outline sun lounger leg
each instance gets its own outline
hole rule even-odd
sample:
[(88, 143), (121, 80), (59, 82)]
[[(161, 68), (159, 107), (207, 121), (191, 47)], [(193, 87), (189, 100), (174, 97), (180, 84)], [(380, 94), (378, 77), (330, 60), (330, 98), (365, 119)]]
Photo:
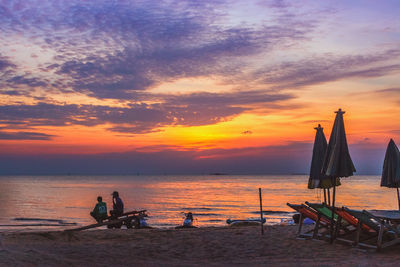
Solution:
[(342, 222), (342, 217), (338, 216), (338, 218), (336, 222), (335, 230), (333, 239), (337, 239), (336, 238), (339, 234), (340, 227)]
[(384, 229), (384, 226), (381, 222), (380, 226), (379, 235), (378, 234), (377, 248), (378, 252), (381, 248), (382, 246), (382, 241)]
[(355, 244), (353, 245), (358, 246), (359, 244), (360, 238), (361, 228), (361, 224), (360, 220), (358, 220), (357, 227), (355, 242)]
[(302, 213), (300, 213), (299, 223), (298, 236), (302, 235), (301, 234), (301, 230), (303, 225), (303, 222), (304, 218)]
[(318, 234), (319, 227), (320, 223), (320, 218), (321, 218), (319, 214), (318, 213), (318, 218), (316, 223), (315, 226), (313, 235), (313, 239), (317, 238)]

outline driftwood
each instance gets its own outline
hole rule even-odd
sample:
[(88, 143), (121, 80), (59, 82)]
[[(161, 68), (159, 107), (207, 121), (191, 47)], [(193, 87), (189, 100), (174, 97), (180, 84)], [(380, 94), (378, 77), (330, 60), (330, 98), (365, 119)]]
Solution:
[(101, 227), (99, 226), (111, 225), (126, 222), (131, 222), (132, 220), (137, 218), (141, 216), (146, 218), (147, 214), (145, 214), (146, 210), (142, 210), (140, 211), (135, 211), (127, 212), (116, 218), (109, 216), (102, 222), (85, 226), (71, 229), (68, 229), (64, 230), (65, 232), (78, 231), (94, 228)]

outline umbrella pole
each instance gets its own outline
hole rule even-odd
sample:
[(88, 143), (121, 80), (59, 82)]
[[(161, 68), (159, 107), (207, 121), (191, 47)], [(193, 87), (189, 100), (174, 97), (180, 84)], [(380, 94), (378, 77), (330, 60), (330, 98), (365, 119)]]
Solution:
[(326, 190), (327, 189), (323, 188), (324, 196), (324, 201), (325, 205), (327, 200), (326, 199)]
[(260, 212), (261, 224), (260, 222), (261, 226), (261, 234), (264, 235), (263, 219), (262, 201), (262, 195), (261, 188), (259, 188), (259, 192), (260, 208)]
[(330, 188), (327, 189), (328, 200), (328, 204), (330, 207), (331, 203), (330, 192)]
[(334, 235), (333, 237), (334, 231), (334, 219), (335, 201), (336, 185), (336, 179), (334, 176), (333, 181), (334, 188), (333, 186), (332, 206), (332, 210), (331, 225), (331, 230), (330, 243), (332, 244), (334, 239)]
[(397, 189), (397, 195), (398, 201), (399, 211), (400, 209), (400, 198), (399, 191), (399, 187), (395, 188)]

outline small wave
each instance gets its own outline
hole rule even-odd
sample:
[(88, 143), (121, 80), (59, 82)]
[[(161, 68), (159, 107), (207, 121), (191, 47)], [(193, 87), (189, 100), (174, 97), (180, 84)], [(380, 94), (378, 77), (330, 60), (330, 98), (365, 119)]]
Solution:
[(213, 210), (213, 208), (201, 207), (196, 207), (198, 208), (194, 207), (184, 207), (180, 209), (185, 210)]
[[(266, 210), (263, 210), (263, 214), (267, 215), (270, 214), (293, 214), (293, 212), (283, 211)], [(253, 211), (250, 213), (254, 214), (258, 214), (261, 212), (259, 211)]]
[(15, 218), (12, 220), (17, 221), (31, 221), (48, 222), (55, 222), (59, 224), (57, 225), (76, 225), (76, 223), (72, 222), (74, 223), (65, 222), (64, 220), (56, 219), (38, 218), (30, 218), (18, 217), (20, 218)]
[(40, 223), (36, 224), (18, 224), (14, 225), (8, 224), (4, 224), (0, 225), (0, 227), (29, 227), (36, 226), (34, 227), (43, 226), (53, 226), (57, 227), (64, 226), (76, 225), (76, 223), (58, 224)]
[(155, 226), (162, 227), (170, 226), (174, 226), (177, 224), (171, 223), (154, 223)]
[(15, 221), (40, 221), (57, 222), (63, 222), (63, 221), (58, 219), (54, 219), (38, 218), (33, 218), (17, 217), (19, 218), (14, 218)]
[(284, 219), (291, 218), (291, 216), (282, 217), (284, 216), (277, 217), (273, 216), (269, 216), (264, 218), (271, 219)]
[(217, 219), (209, 219), (211, 220), (206, 220), (206, 222), (221, 222), (225, 220)]
[(193, 216), (222, 216), (222, 214), (212, 213), (193, 213)]

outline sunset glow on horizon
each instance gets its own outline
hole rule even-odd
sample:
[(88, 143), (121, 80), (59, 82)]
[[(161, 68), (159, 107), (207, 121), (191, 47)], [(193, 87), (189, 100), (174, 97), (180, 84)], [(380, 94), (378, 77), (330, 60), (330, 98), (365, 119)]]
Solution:
[[(237, 173), (308, 172), (316, 125), (321, 124), (328, 139), (330, 134), (336, 109), (343, 108), (348, 142), (357, 170), (362, 173), (379, 173), (387, 143), (392, 138), (400, 145), (400, 4), (396, 1), (257, 1), (41, 1), (0, 1), (0, 173), (41, 172), (36, 166), (51, 159), (54, 165), (47, 172), (70, 172), (96, 173), (95, 166), (110, 162), (109, 171), (122, 169), (126, 172), (208, 172), (217, 171)], [(75, 165), (77, 158), (89, 162), (87, 166)], [(28, 164), (24, 172), (14, 169), (21, 164)]]

